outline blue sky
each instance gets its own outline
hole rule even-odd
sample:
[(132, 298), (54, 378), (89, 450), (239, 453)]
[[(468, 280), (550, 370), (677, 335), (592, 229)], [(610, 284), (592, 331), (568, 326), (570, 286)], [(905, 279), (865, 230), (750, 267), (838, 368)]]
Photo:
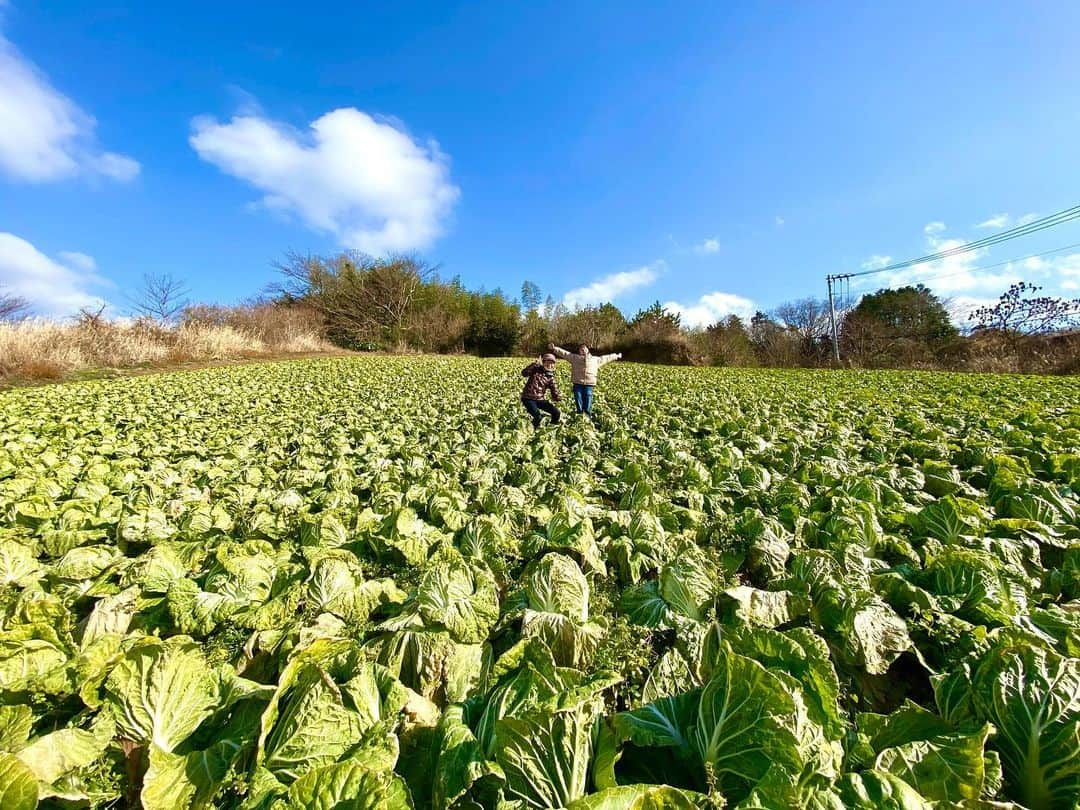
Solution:
[[(824, 292), (824, 275), (913, 257), (1080, 203), (1080, 48), (1080, 3), (392, 3), (103, 3), (0, 1), (0, 284), (33, 299), (39, 311), (59, 315), (99, 298), (123, 309), (124, 294), (146, 271), (186, 278), (196, 299), (231, 302), (256, 292), (275, 277), (271, 264), (287, 252), (414, 251), (472, 287), (501, 288), (515, 295), (526, 278), (570, 305), (612, 300), (628, 313), (659, 298), (694, 324)], [(973, 268), (1080, 242), (1080, 222), (904, 275), (878, 275), (857, 291), (931, 276), (930, 285), (962, 307), (996, 296), (1013, 280), (1027, 279), (1058, 295), (1080, 295), (1080, 247), (982, 272)]]

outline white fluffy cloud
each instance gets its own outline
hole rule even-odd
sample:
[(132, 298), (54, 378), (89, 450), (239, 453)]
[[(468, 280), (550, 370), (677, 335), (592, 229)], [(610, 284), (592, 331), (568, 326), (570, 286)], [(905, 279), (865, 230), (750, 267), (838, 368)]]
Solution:
[[(898, 287), (924, 283), (940, 296), (953, 297), (961, 294), (992, 293), (999, 292), (1021, 279), (1020, 268), (1010, 264), (992, 271), (977, 271), (980, 264), (984, 264), (990, 252), (985, 248), (950, 256), (931, 262), (926, 262), (879, 276), (865, 277), (865, 283), (877, 286)], [(966, 240), (939, 237), (940, 230), (927, 235), (927, 248), (929, 253), (940, 253), (966, 245)]]
[(755, 310), (754, 302), (747, 298), (735, 294), (717, 291), (704, 295), (694, 304), (681, 304), (672, 300), (663, 305), (666, 310), (680, 315), (683, 325), (690, 327), (706, 327), (733, 314), (745, 319), (751, 317)]
[(861, 264), (862, 270), (872, 270), (881, 269), (889, 265), (892, 261), (892, 257), (887, 255), (874, 254)]
[(1028, 276), (1033, 274), (1041, 276), (1042, 281), (1051, 284), (1056, 283), (1067, 296), (1072, 295), (1075, 291), (1080, 290), (1080, 253), (1073, 253), (1052, 258), (1034, 257), (1027, 260), (1023, 263), (1023, 267), (1029, 271)]
[(1001, 229), (1006, 227), (1026, 225), (1038, 218), (1038, 214), (1030, 213), (1017, 217), (1014, 223), (1011, 216), (1007, 213), (1000, 213), (990, 217), (984, 221), (977, 224), (975, 227), (985, 229)]
[(1010, 219), (1008, 213), (1001, 213), (993, 216), (982, 222), (977, 224), (976, 227), (980, 228), (997, 229), (1003, 228), (1009, 223)]
[(36, 313), (47, 316), (60, 317), (75, 314), (81, 307), (96, 307), (106, 304), (104, 300), (87, 289), (105, 282), (93, 273), (94, 263), (92, 258), (80, 253), (61, 253), (57, 261), (42, 253), (29, 242), (11, 233), (0, 232), (0, 288), (28, 300)]
[(135, 178), (141, 172), (141, 165), (135, 160), (127, 156), (109, 152), (105, 152), (87, 157), (86, 166), (87, 170), (120, 182), (126, 182)]
[(96, 262), (94, 258), (84, 253), (72, 251), (61, 251), (58, 255), (61, 260), (68, 266), (91, 273), (96, 270)]
[[(965, 323), (969, 312), (978, 307), (995, 303), (1000, 295), (1013, 284), (1022, 281), (1034, 282), (1045, 288), (1046, 294), (1054, 295), (1080, 289), (1080, 253), (1051, 257), (1034, 256), (995, 265), (988, 247), (916, 265), (902, 270), (854, 279), (852, 285), (865, 289), (924, 284), (940, 297), (946, 299), (955, 323)], [(926, 238), (927, 253), (938, 253), (966, 245), (966, 240), (942, 237), (940, 229), (930, 229)], [(877, 269), (889, 264), (889, 257), (874, 255), (862, 264), (865, 269)]]
[(929, 236), (943, 232), (946, 228), (945, 222), (937, 221), (928, 222), (924, 227), (924, 233)]
[(993, 306), (998, 301), (997, 297), (959, 295), (949, 298), (945, 303), (950, 317), (953, 323), (961, 328), (974, 326), (977, 321), (971, 319), (971, 315), (975, 310), (985, 307)]
[(702, 254), (708, 254), (718, 252), (720, 248), (720, 244), (717, 238), (707, 238), (699, 245), (695, 246), (695, 251)]
[(622, 294), (652, 284), (665, 264), (661, 260), (649, 265), (630, 271), (623, 271), (607, 275), (585, 286), (570, 290), (564, 295), (562, 303), (572, 309), (587, 306), (594, 306), (613, 301)]
[(129, 181), (139, 174), (140, 164), (130, 157), (102, 150), (94, 135), (95, 119), (52, 85), (47, 77), (18, 51), (12, 43), (0, 34), (0, 146), (0, 172), (18, 181), (40, 183), (58, 180), (77, 175), (102, 176), (119, 181)]
[(1059, 258), (1055, 263), (1056, 268), (1061, 275), (1076, 278), (1080, 278), (1080, 253), (1075, 253)]
[(294, 215), (311, 228), (335, 235), (342, 245), (375, 255), (424, 249), (443, 233), (444, 223), (461, 192), (450, 182), (448, 160), (434, 141), (419, 144), (398, 127), (353, 108), (342, 108), (328, 112), (311, 123), (309, 133), (302, 133), (256, 114), (241, 114), (224, 123), (205, 117), (194, 119), (189, 142), (201, 158), (224, 172), (250, 184), (263, 193), (262, 204), (273, 210)]
[(1034, 257), (1027, 260), (1024, 265), (1030, 269), (1040, 270), (1044, 269), (1050, 272), (1065, 276), (1080, 277), (1080, 253), (1073, 253), (1050, 258)]

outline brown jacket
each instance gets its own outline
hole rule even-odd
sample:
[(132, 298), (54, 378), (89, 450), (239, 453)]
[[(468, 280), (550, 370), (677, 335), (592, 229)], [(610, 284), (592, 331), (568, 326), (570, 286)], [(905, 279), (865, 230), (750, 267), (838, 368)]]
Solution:
[(546, 398), (546, 392), (550, 388), (554, 402), (561, 399), (553, 372), (547, 371), (541, 363), (534, 362), (522, 370), (522, 374), (527, 380), (521, 395), (522, 400), (542, 400)]

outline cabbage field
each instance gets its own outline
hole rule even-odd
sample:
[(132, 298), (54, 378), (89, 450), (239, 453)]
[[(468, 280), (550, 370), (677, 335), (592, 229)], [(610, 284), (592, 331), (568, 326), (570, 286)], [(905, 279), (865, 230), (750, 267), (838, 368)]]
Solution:
[(874, 372), (687, 369), (614, 364), (603, 371), (594, 423), (573, 419), (534, 432), (519, 401), (522, 361), (442, 358), (346, 358), (230, 367), (0, 392), (0, 807), (291, 808), (814, 808), (1072, 808), (1080, 805), (1080, 379)]

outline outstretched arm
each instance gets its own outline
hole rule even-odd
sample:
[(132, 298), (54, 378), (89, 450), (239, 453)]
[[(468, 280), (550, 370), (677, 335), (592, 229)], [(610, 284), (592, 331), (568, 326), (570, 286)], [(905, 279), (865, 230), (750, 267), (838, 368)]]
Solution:
[(527, 377), (536, 372), (539, 365), (542, 369), (542, 364), (534, 361), (524, 368), (521, 373), (522, 377)]
[(599, 361), (598, 366), (602, 366), (613, 361), (618, 360), (622, 358), (622, 353), (613, 353), (611, 354), (603, 355), (598, 358)]
[(571, 356), (570, 352), (564, 349), (553, 344), (549, 344), (548, 348), (550, 352), (563, 359), (567, 359)]

